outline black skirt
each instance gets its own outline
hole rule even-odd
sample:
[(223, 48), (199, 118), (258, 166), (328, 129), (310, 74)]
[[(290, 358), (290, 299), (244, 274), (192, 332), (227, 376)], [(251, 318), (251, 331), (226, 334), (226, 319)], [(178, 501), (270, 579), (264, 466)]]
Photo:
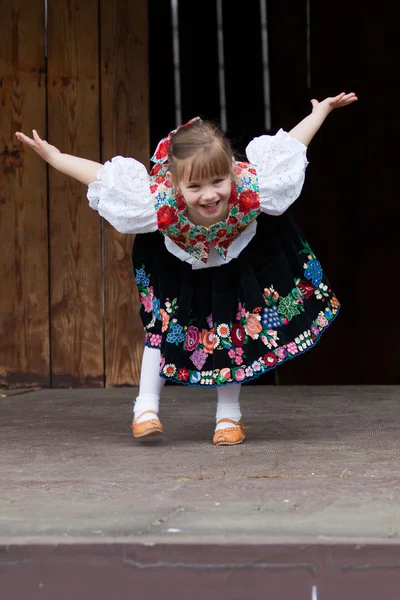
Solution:
[(140, 298), (140, 314), (146, 332), (145, 342), (148, 347), (161, 349), (160, 376), (178, 383), (208, 387), (249, 381), (312, 348), (337, 315), (340, 307), (319, 262), (288, 211), (279, 217), (262, 214), (257, 218), (257, 233), (237, 258), (221, 266), (196, 270), (170, 253), (165, 247), (164, 236), (159, 232), (136, 235), (133, 251), (133, 265)]

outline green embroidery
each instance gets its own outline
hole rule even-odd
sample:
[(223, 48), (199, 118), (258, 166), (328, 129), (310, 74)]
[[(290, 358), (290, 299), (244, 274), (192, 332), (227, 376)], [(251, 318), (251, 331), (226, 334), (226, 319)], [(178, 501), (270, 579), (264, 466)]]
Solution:
[(291, 294), (285, 297), (281, 297), (279, 303), (278, 312), (288, 319), (289, 321), (296, 315), (301, 314), (298, 305), (298, 301), (294, 299)]

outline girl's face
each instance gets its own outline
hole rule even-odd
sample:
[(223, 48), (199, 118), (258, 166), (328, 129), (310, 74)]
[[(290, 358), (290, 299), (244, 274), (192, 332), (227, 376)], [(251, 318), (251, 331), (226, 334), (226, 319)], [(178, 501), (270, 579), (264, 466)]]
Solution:
[(195, 224), (206, 226), (210, 226), (228, 217), (229, 207), (228, 203), (231, 193), (232, 178), (228, 174), (210, 179), (193, 181), (186, 181), (184, 180), (179, 183), (179, 189), (183, 196), (187, 206), (187, 211), (189, 219)]

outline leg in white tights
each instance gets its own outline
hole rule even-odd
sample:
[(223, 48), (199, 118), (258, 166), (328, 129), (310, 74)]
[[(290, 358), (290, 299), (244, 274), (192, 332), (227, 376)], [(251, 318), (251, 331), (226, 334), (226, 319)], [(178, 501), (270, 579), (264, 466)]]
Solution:
[(158, 416), (160, 395), (163, 387), (165, 383), (165, 379), (159, 376), (160, 364), (160, 350), (145, 346), (143, 353), (140, 379), (139, 394), (134, 403), (134, 417), (138, 419), (138, 423), (153, 419), (155, 414), (150, 413), (144, 414), (141, 418), (137, 418), (144, 412), (150, 410), (154, 411)]
[(221, 419), (228, 418), (238, 422), (241, 418), (241, 413), (239, 399), (241, 388), (241, 384), (228, 384), (217, 388), (217, 394), (218, 400), (217, 404), (216, 421), (217, 425), (215, 431), (227, 428), (232, 427), (232, 423), (220, 423), (218, 426), (218, 421)]

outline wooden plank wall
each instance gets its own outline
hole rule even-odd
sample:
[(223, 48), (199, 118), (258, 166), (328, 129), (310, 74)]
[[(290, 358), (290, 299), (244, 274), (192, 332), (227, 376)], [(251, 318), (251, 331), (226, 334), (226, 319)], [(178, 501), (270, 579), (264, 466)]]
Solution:
[[(138, 384), (143, 337), (131, 264), (132, 236), (120, 236), (87, 207), (85, 188), (56, 173), (48, 172), (37, 156), (23, 152), (12, 136), (15, 129), (43, 131), (64, 150), (103, 162), (118, 154), (133, 156), (146, 164), (159, 139), (177, 125), (170, 0), (127, 1), (61, 0), (49, 4), (48, 60), (44, 54), (43, 0), (14, 0), (0, 7), (2, 42), (0, 46), (0, 146), (1, 150), (0, 225), (2, 239), (1, 282), (0, 385), (89, 386)], [(268, 374), (257, 383), (308, 384), (399, 384), (398, 347), (400, 314), (395, 307), (400, 246), (397, 241), (400, 217), (396, 193), (398, 114), (398, 79), (395, 20), (390, 21), (385, 13), (356, 1), (345, 6), (313, 0), (267, 0), (271, 118), (270, 131), (265, 131), (259, 1), (251, 2), (241, 12), (233, 12), (231, 2), (222, 0), (226, 103), (228, 134), (240, 155), (253, 136), (290, 128), (310, 112), (312, 96), (319, 99), (343, 91), (356, 91), (360, 97), (358, 104), (331, 115), (311, 145), (305, 187), (292, 211), (323, 266), (343, 306), (339, 318), (314, 351), (279, 368), (279, 378)], [(216, 0), (204, 0), (199, 7), (183, 0), (178, 4), (182, 122), (196, 115), (219, 122), (218, 40)]]
[(2, 247), (1, 282), (0, 386), (96, 387), (138, 384), (143, 340), (143, 333), (138, 317), (138, 298), (131, 267), (132, 236), (121, 236), (88, 207), (85, 187), (47, 166), (37, 155), (24, 149), (13, 137), (16, 130), (30, 134), (33, 128), (63, 152), (103, 162), (118, 154), (134, 156), (147, 164), (149, 155), (148, 80), (148, 21), (146, 0), (134, 4), (125, 0), (109, 3), (92, 0), (61, 0), (48, 4), (47, 27), (47, 55), (45, 51), (44, 0), (14, 0), (8, 5), (1, 3), (0, 21), (3, 38), (0, 53), (2, 110), (0, 114), (1, 162), (0, 194)]
[[(53, 169), (49, 169), (50, 286), (51, 294), (51, 359), (53, 387), (104, 386), (104, 367), (102, 321), (101, 239), (100, 220), (96, 212), (88, 209), (85, 186)], [(61, 0), (48, 3), (48, 139), (65, 153), (83, 157), (100, 162), (98, 49), (99, 43), (99, 28), (87, 25), (98, 22), (98, 9), (97, 0)]]
[[(148, 32), (147, 1), (133, 2), (129, 0), (114, 2), (101, 1), (101, 91), (102, 113), (101, 121), (102, 141), (102, 163), (116, 155), (131, 156), (147, 165), (149, 161), (148, 66)], [(140, 365), (144, 338), (143, 329), (138, 318), (139, 299), (132, 269), (131, 257), (133, 237), (120, 234), (108, 224), (104, 222), (104, 303), (105, 345), (105, 372), (106, 384), (112, 386), (139, 383)]]
[(46, 122), (46, 94), (44, 36), (44, 8), (42, 0), (12, 0), (0, 3), (1, 42), (0, 47), (0, 234), (1, 244), (0, 279), (0, 385), (13, 386), (50, 386), (48, 247), (47, 196), (46, 172), (37, 156), (27, 156), (14, 136), (15, 131), (36, 129), (44, 131)]

